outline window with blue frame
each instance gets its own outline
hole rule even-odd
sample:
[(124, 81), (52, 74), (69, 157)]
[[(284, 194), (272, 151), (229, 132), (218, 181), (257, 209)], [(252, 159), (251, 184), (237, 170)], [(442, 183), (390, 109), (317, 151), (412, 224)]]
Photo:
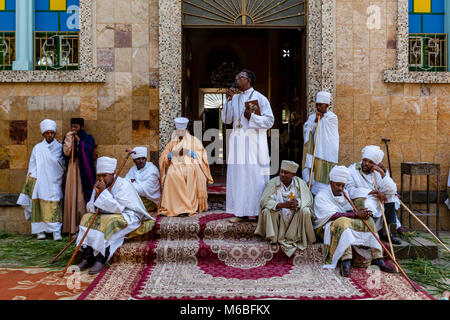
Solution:
[[(35, 20), (34, 29), (34, 70), (75, 70), (79, 69), (79, 36), (80, 30), (79, 7), (79, 0), (35, 0), (35, 9), (34, 16)], [(0, 0), (0, 70), (11, 70), (14, 59), (15, 61), (16, 9), (16, 0)]]
[(445, 0), (409, 0), (409, 71), (447, 71), (447, 46), (448, 36), (445, 32)]

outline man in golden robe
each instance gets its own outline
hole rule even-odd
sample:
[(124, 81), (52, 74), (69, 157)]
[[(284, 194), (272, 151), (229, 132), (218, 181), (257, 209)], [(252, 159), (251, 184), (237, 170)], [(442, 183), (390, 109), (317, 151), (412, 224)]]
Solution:
[(176, 118), (175, 121), (176, 130), (173, 135), (172, 139), (165, 148), (159, 160), (162, 193), (159, 214), (167, 216), (192, 216), (198, 212), (202, 212), (208, 210), (207, 195), (207, 183), (212, 184), (213, 182), (211, 175), (206, 152), (200, 140), (188, 133), (187, 128), (189, 120), (186, 118)]

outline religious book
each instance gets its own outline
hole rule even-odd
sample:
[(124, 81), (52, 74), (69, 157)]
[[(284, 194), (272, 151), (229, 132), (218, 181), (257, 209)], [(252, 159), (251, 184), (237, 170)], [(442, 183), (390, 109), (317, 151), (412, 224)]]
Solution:
[(259, 100), (253, 100), (245, 102), (245, 105), (246, 109), (247, 109), (259, 116), (261, 115), (260, 107), (258, 101)]

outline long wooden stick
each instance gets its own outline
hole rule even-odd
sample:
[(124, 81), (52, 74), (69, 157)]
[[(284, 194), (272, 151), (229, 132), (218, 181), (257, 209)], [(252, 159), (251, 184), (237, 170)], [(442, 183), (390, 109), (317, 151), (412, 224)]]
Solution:
[(71, 237), (72, 218), (72, 213), (73, 205), (72, 206), (73, 199), (73, 180), (74, 154), (75, 138), (73, 134), (72, 137), (73, 141), (72, 142), (70, 166), (69, 175), (69, 202), (69, 225), (68, 223), (69, 231), (69, 236), (68, 240), (70, 244), (71, 242)]
[[(404, 271), (400, 266), (396, 260), (391, 254), (384, 244), (382, 242), (364, 219), (361, 219), (362, 221), (366, 226), (375, 238), (386, 252), (389, 256), (390, 258), (397, 268), (397, 270), (401, 270), (400, 271), (407, 281), (408, 281), (415, 291), (420, 291), (409, 278)], [(345, 197), (352, 207), (355, 212), (359, 211), (358, 210), (353, 203), (343, 191), (344, 198)]]
[(414, 217), (434, 238), (450, 253), (450, 251), (448, 247), (435, 235), (411, 210), (400, 200), (400, 204), (406, 209), (408, 213)]
[(74, 238), (55, 256), (51, 261), (50, 264), (51, 264), (55, 263), (57, 259), (61, 256), (63, 252), (73, 244), (77, 238), (77, 234), (75, 234)]
[[(76, 248), (75, 251), (72, 256), (65, 268), (63, 273), (62, 276), (64, 276), (72, 262), (75, 256), (79, 250), (83, 242), (96, 219), (100, 211), (100, 208), (98, 208), (94, 216), (84, 234), (80, 242)], [(111, 185), (108, 189), (110, 191), (120, 174), (127, 161), (130, 156), (130, 153), (128, 153), (120, 168), (116, 174), (116, 175)]]
[(309, 183), (309, 189), (311, 189), (312, 179), (314, 164), (316, 150), (317, 144), (317, 140), (319, 131), (320, 117), (318, 117), (318, 121), (317, 126), (315, 139), (314, 146), (313, 157), (311, 167)]
[[(395, 255), (390, 235), (390, 231), (387, 224), (387, 221), (384, 210), (384, 207), (379, 198), (377, 197), (378, 202), (382, 213), (382, 216), (389, 244), (392, 255), (394, 258), (395, 260)], [(375, 173), (373, 173), (373, 175), (375, 190), (379, 191), (378, 190)], [(396, 267), (396, 271), (398, 272), (398, 270)]]

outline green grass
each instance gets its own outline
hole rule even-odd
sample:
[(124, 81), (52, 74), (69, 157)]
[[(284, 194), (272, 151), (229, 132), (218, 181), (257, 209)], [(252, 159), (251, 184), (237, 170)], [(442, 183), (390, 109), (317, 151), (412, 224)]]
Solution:
[(63, 236), (63, 241), (54, 241), (51, 234), (47, 239), (38, 241), (35, 236), (4, 234), (0, 234), (0, 267), (36, 267), (59, 268), (63, 268), (67, 264), (75, 249), (75, 244), (72, 244), (57, 260), (54, 264), (50, 264), (50, 262), (68, 243), (68, 236)]

